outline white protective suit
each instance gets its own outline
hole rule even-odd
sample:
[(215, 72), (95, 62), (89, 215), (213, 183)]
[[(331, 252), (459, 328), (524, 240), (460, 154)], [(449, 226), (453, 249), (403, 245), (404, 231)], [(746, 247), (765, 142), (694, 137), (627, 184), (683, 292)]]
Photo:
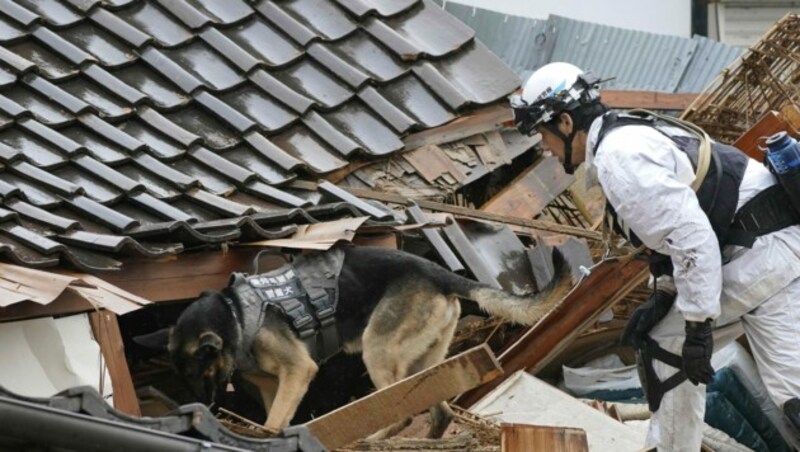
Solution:
[[(735, 328), (720, 328), (740, 322), (750, 343), (759, 372), (773, 401), (780, 407), (789, 399), (800, 396), (800, 266), (800, 226), (794, 226), (757, 238), (752, 249), (728, 246), (721, 255), (716, 237), (690, 185), (695, 176), (690, 160), (670, 139), (651, 127), (640, 125), (627, 125), (612, 130), (606, 134), (594, 156), (592, 152), (602, 121), (599, 117), (592, 123), (586, 145), (587, 181), (597, 180), (620, 218), (650, 249), (670, 256), (674, 267), (674, 282), (678, 295), (671, 311), (651, 332), (650, 336), (668, 351), (680, 355), (684, 339), (685, 320), (700, 321), (710, 318), (715, 319), (714, 348), (719, 349), (736, 338)], [(653, 415), (647, 446), (657, 445), (659, 450), (697, 452), (701, 443), (705, 405), (705, 385), (695, 386), (687, 380), (665, 395), (658, 411)], [(763, 189), (778, 182), (763, 164), (750, 159), (740, 186), (737, 209)], [(655, 373), (663, 381), (678, 370), (654, 360)], [(668, 128), (669, 133), (687, 135), (681, 129)]]

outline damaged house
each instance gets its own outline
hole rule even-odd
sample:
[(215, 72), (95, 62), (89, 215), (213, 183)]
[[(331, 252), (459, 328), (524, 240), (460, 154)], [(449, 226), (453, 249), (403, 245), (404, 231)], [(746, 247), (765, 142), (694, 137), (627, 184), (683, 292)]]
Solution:
[[(644, 264), (634, 259), (597, 263), (603, 254), (597, 204), (587, 204), (554, 158), (543, 158), (535, 147), (539, 138), (523, 136), (513, 129), (507, 99), (521, 84), (520, 78), (476, 37), (476, 32), (431, 0), (19, 0), (0, 2), (0, 286), (0, 331), (5, 347), (2, 372), (0, 444), (12, 448), (43, 442), (67, 449), (84, 450), (86, 437), (98, 440), (96, 450), (127, 446), (160, 450), (206, 446), (216, 450), (313, 450), (343, 446), (371, 432), (345, 431), (322, 415), (371, 416), (387, 425), (397, 413), (375, 414), (396, 395), (373, 391), (359, 358), (338, 354), (312, 385), (293, 425), (275, 438), (253, 437), (264, 411), (241, 389), (232, 390), (220, 416), (192, 402), (162, 353), (139, 345), (133, 338), (172, 325), (181, 311), (204, 290), (224, 288), (233, 272), (249, 272), (263, 249), (303, 250), (324, 249), (341, 242), (405, 249), (479, 281), (520, 295), (539, 290), (552, 270), (545, 251), (557, 246), (565, 253), (580, 284), (551, 316), (528, 330), (480, 317), (465, 320), (456, 337), (451, 367), (469, 376), (470, 385), (439, 393), (414, 393), (419, 408), (462, 394), (455, 403), (467, 409), (519, 370), (551, 375), (559, 354), (583, 356), (598, 343), (583, 333), (589, 329), (609, 342), (620, 326), (596, 328), (599, 317), (614, 306), (619, 315), (646, 298)], [(262, 272), (280, 266), (284, 260), (272, 255), (259, 260)], [(765, 109), (736, 124), (739, 135), (761, 117)], [(447, 381), (448, 374), (431, 371), (431, 381)], [(339, 407), (362, 399), (360, 411)], [(472, 348), (485, 342), (499, 352), (497, 362), (488, 347)], [(491, 412), (491, 401), (483, 400), (484, 414)]]

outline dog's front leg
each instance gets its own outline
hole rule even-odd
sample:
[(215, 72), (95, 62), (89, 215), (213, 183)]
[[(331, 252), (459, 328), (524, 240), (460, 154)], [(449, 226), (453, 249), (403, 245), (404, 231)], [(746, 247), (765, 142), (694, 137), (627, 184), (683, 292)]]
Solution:
[(296, 366), (282, 369), (278, 376), (278, 385), (277, 392), (267, 419), (265, 426), (268, 430), (275, 431), (279, 431), (288, 426), (294, 415), (303, 397), (307, 391), (310, 383), (317, 373), (318, 367), (312, 360), (298, 362)]

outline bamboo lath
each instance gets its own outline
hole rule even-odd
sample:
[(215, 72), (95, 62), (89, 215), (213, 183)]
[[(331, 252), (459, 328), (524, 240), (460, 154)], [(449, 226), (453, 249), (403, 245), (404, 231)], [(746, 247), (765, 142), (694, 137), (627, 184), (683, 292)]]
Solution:
[(772, 110), (780, 110), (787, 105), (792, 104), (800, 108), (800, 14), (788, 14), (779, 21), (731, 67), (727, 68), (709, 85), (708, 94), (699, 96), (684, 113), (682, 117), (702, 127), (714, 138), (723, 142), (732, 143), (751, 127), (765, 114)]

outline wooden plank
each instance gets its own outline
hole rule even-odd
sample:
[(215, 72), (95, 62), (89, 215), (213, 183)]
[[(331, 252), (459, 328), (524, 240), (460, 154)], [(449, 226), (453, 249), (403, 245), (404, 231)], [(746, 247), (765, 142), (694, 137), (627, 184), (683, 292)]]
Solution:
[(490, 381), (503, 373), (489, 347), (484, 344), (452, 357), (437, 365), (409, 377), (311, 421), (306, 424), (312, 434), (318, 438), (326, 448), (333, 449), (343, 446), (426, 409), (437, 403), (451, 398), (482, 383)]
[(416, 172), (424, 178), (428, 183), (433, 184), (435, 180), (447, 172), (458, 181), (463, 180), (466, 176), (457, 168), (453, 162), (440, 147), (434, 144), (429, 144), (409, 152), (403, 153), (402, 157), (415, 168)]
[(501, 428), (501, 452), (522, 452), (537, 451), (560, 452), (588, 452), (589, 448), (586, 433), (583, 429), (566, 427), (538, 426), (534, 425), (510, 423), (502, 423)]
[[(500, 215), (448, 204), (422, 200), (413, 200), (418, 206), (424, 209), (456, 215), (501, 223), (526, 227), (538, 230), (571, 235), (597, 241), (602, 240), (602, 233), (595, 231), (587, 230), (583, 228), (563, 225), (541, 220), (535, 220), (504, 215)], [(354, 195), (363, 198), (404, 205), (408, 205), (413, 201), (400, 195), (369, 190), (346, 187), (345, 189)]]
[(484, 212), (522, 218), (534, 218), (554, 199), (571, 185), (575, 180), (574, 176), (565, 173), (557, 158), (551, 157), (542, 160), (522, 173), (498, 193), (481, 206), (480, 210)]
[[(776, 111), (769, 111), (763, 116), (748, 130), (735, 141), (733, 146), (743, 151), (749, 156), (759, 161), (763, 161), (763, 153), (759, 148), (759, 142), (763, 137), (767, 137), (777, 132), (786, 131), (797, 137), (797, 131)], [(762, 139), (761, 146), (765, 146)]]
[(89, 318), (95, 340), (99, 343), (101, 351), (110, 375), (113, 391), (114, 407), (121, 412), (138, 417), (141, 413), (129, 369), (125, 357), (122, 339), (116, 314), (106, 310), (90, 312)]
[[(527, 369), (535, 373), (546, 365), (563, 350), (603, 313), (640, 284), (646, 280), (649, 274), (646, 262), (638, 260), (618, 261), (601, 263), (555, 308), (546, 316), (530, 328), (514, 343), (501, 354), (499, 359), (507, 376), (519, 370)], [(458, 405), (468, 408), (501, 383), (505, 378), (499, 378), (463, 395), (457, 401)]]
[(637, 108), (667, 110), (684, 110), (691, 105), (692, 102), (702, 94), (698, 93), (671, 93), (647, 91), (607, 90), (601, 90), (601, 96), (602, 102), (612, 108), (619, 108), (626, 109)]
[[(206, 252), (186, 252), (167, 259), (131, 259), (123, 260), (123, 271), (114, 273), (105, 273), (95, 275), (106, 281), (136, 295), (155, 302), (170, 301), (193, 298), (206, 289), (220, 289), (226, 286), (231, 272), (238, 271), (252, 272), (252, 260), (262, 248), (252, 247), (236, 247), (223, 252), (218, 250)], [(265, 271), (274, 268), (285, 262), (277, 256), (262, 257), (260, 268)]]
[(513, 120), (513, 113), (508, 103), (505, 101), (485, 108), (441, 126), (412, 134), (404, 138), (405, 150), (410, 150), (431, 144), (441, 144), (451, 142), (496, 129), (504, 123)]

